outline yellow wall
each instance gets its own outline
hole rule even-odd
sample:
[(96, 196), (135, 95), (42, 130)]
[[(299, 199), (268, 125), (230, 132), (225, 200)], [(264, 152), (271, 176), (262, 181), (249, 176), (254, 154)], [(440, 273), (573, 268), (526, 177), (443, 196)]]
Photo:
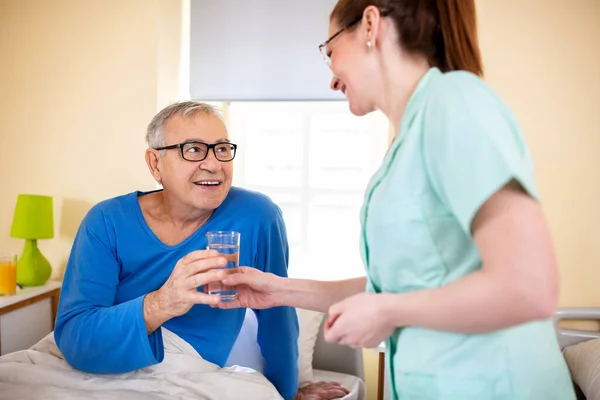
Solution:
[[(66, 261), (71, 243), (80, 220), (91, 205), (103, 199), (135, 189), (150, 189), (154, 187), (143, 160), (145, 126), (157, 109), (177, 98), (180, 68), (181, 1), (159, 0), (1, 0), (0, 5), (0, 164), (0, 250), (21, 251), (22, 241), (8, 236), (17, 193), (39, 193), (55, 196), (56, 239), (41, 241), (40, 246), (59, 274)], [(480, 15), (479, 26), (487, 79), (500, 93), (514, 110), (522, 125), (537, 167), (538, 183), (555, 243), (561, 270), (561, 306), (600, 306), (600, 252), (594, 250), (600, 245), (600, 206), (600, 43), (600, 0), (477, 0)], [(365, 354), (369, 399), (375, 399), (377, 355), (369, 350)]]
[(480, 16), (480, 37), (488, 81), (495, 87), (514, 110), (521, 124), (535, 160), (538, 185), (554, 240), (561, 273), (561, 287), (560, 302), (562, 306), (600, 306), (600, 230), (600, 96), (600, 0), (479, 0), (478, 4)]
[(49, 194), (55, 198), (55, 239), (40, 241), (40, 248), (54, 267), (54, 276), (59, 275), (66, 262), (74, 235), (81, 219), (90, 207), (100, 200), (136, 189), (153, 189), (154, 185), (143, 160), (145, 127), (158, 108), (177, 98), (181, 23), (181, 2), (168, 0), (113, 0), (91, 1), (69, 0), (1, 0), (0, 5), (0, 146), (2, 153), (0, 160), (0, 249), (20, 252), (24, 241), (8, 237), (17, 193)]

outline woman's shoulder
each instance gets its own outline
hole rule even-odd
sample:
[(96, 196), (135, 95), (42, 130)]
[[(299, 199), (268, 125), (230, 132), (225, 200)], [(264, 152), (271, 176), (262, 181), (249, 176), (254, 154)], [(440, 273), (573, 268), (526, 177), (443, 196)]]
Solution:
[(443, 104), (447, 107), (458, 107), (468, 105), (472, 107), (480, 107), (492, 105), (496, 106), (504, 103), (494, 89), (481, 77), (466, 71), (452, 71), (439, 74), (432, 83), (430, 93), (427, 99), (428, 103)]
[(432, 128), (439, 133), (446, 131), (475, 125), (479, 127), (485, 125), (487, 131), (494, 130), (519, 130), (515, 116), (509, 107), (491, 85), (482, 78), (469, 72), (463, 71), (453, 71), (437, 74), (431, 83), (423, 104), (425, 124)]

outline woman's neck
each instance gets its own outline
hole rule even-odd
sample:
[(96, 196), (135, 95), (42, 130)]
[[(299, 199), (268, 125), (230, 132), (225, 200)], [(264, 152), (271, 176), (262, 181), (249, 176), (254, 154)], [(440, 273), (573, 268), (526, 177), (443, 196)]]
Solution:
[(377, 108), (381, 110), (387, 117), (393, 126), (394, 132), (394, 138), (397, 135), (408, 103), (422, 77), (426, 74), (430, 67), (426, 59), (419, 57), (412, 57), (408, 58), (399, 54), (397, 56), (393, 56), (384, 64), (383, 79), (383, 86), (381, 94), (380, 103)]

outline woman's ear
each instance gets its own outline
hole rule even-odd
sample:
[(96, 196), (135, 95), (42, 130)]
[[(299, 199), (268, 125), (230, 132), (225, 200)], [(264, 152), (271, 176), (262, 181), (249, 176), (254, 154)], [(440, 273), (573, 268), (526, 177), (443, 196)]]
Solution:
[(376, 47), (376, 39), (379, 32), (381, 18), (381, 14), (378, 8), (372, 5), (371, 5), (364, 9), (361, 25), (363, 29), (365, 37), (364, 39), (367, 47), (369, 51)]

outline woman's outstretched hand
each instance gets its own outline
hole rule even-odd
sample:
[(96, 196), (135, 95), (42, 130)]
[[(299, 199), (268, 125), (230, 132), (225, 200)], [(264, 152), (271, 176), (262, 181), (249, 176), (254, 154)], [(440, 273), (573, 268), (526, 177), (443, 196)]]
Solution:
[(282, 295), (283, 291), (281, 288), (282, 279), (286, 279), (270, 273), (266, 273), (251, 267), (237, 267), (233, 272), (227, 271), (227, 275), (223, 278), (222, 283), (227, 286), (235, 287), (237, 291), (237, 299), (229, 302), (220, 302), (217, 306), (222, 309), (241, 308), (245, 308), (262, 309), (282, 305)]

